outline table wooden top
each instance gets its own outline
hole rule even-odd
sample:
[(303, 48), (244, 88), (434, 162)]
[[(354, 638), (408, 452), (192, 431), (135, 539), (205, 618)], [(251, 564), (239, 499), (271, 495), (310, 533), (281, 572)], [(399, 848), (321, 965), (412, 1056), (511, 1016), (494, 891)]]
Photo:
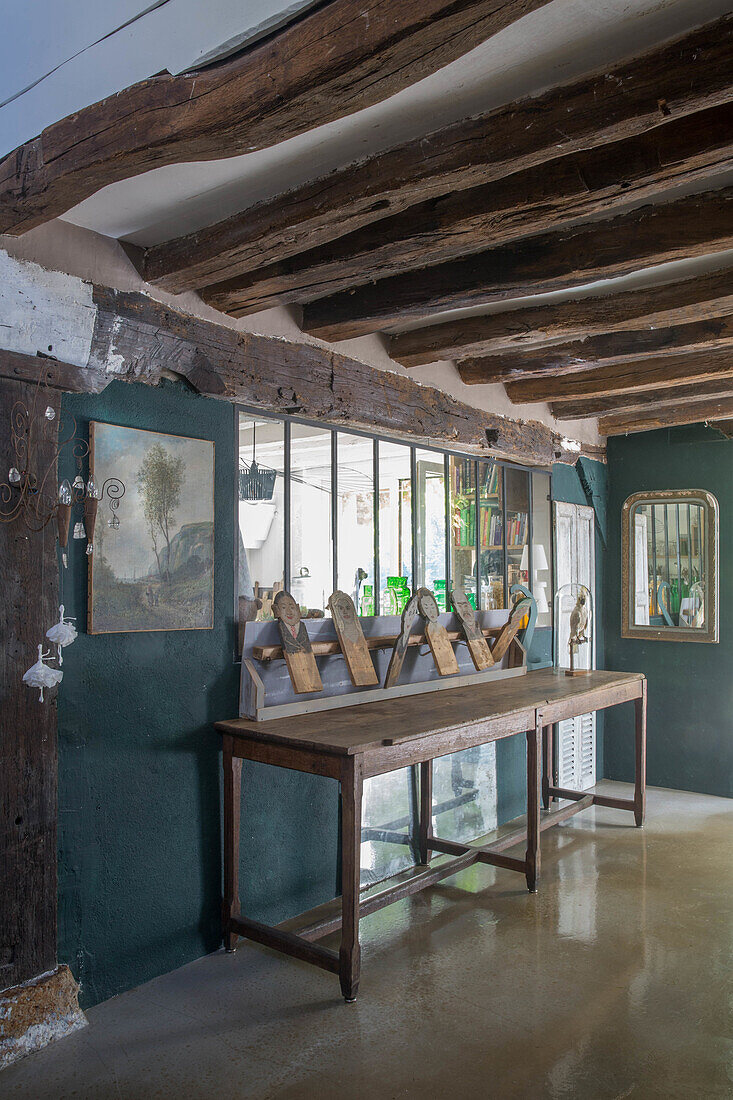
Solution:
[(567, 701), (577, 715), (612, 704), (614, 695), (645, 680), (643, 674), (596, 671), (577, 677), (569, 677), (552, 669), (541, 669), (520, 676), (420, 695), (415, 695), (261, 722), (240, 718), (217, 722), (214, 726), (220, 733), (339, 755), (351, 755), (402, 743), (427, 734), (452, 733), (480, 722), (485, 723), (516, 716), (517, 733), (534, 725), (534, 711)]

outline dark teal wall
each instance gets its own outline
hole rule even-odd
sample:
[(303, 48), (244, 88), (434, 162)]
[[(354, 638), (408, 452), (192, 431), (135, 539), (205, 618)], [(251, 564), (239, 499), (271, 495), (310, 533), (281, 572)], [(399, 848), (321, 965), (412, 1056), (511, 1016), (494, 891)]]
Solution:
[[(76, 418), (84, 435), (91, 420), (214, 440), (216, 448), (215, 519), (215, 610), (213, 630), (87, 636), (83, 630), (86, 617), (86, 559), (83, 542), (70, 542), (70, 563), (63, 577), (65, 610), (77, 619), (80, 637), (64, 654), (65, 676), (59, 694), (59, 957), (82, 983), (82, 1001), (86, 1007), (218, 948), (221, 883), (220, 750), (212, 722), (237, 714), (239, 669), (234, 660), (234, 408), (229, 404), (199, 397), (182, 385), (168, 382), (157, 388), (114, 383), (100, 396), (67, 395), (63, 412)], [(336, 895), (338, 789), (330, 780), (245, 763), (243, 780), (241, 892), (247, 914), (274, 924)], [(499, 819), (501, 823), (525, 812), (525, 738), (516, 737), (497, 746)], [(586, 501), (575, 470), (556, 465), (553, 478), (554, 499)], [(537, 632), (531, 658), (552, 661), (550, 633)], [(67, 465), (60, 472), (72, 478), (75, 471)]]
[[(237, 715), (239, 674), (234, 661), (234, 409), (230, 404), (202, 398), (173, 382), (157, 388), (114, 383), (100, 396), (66, 396), (63, 411), (76, 417), (84, 434), (90, 419), (213, 440), (216, 448), (215, 519), (215, 609), (213, 630), (81, 636), (64, 654), (64, 679), (59, 692), (59, 956), (81, 981), (83, 1004), (88, 1006), (218, 948), (221, 886), (220, 751), (212, 721)], [(334, 896), (338, 793), (329, 780), (256, 765), (244, 768), (242, 892), (249, 914), (271, 922), (286, 918)], [(83, 542), (70, 541), (70, 561), (63, 580), (66, 610), (83, 630), (86, 614), (86, 560)]]
[[(498, 818), (500, 825), (524, 813), (526, 809), (526, 742), (523, 736), (497, 742), (497, 781)], [(576, 466), (557, 463), (552, 468), (552, 500), (585, 505), (589, 504)], [(606, 553), (597, 522), (595, 539), (596, 551), (596, 590), (597, 668), (605, 667), (603, 642), (604, 632), (602, 592), (604, 584)], [(539, 667), (553, 663), (552, 633), (548, 630), (536, 631), (529, 657), (530, 666)], [(597, 779), (603, 776), (604, 747), (604, 715), (599, 712), (597, 724)], [(594, 501), (594, 507), (603, 527), (606, 518), (605, 500)], [(603, 464), (591, 462), (589, 466), (599, 474)]]
[[(729, 627), (733, 610), (733, 444), (713, 429), (697, 426), (690, 429), (666, 430), (610, 439), (608, 449), (610, 480), (609, 513), (609, 557), (606, 588), (607, 658), (610, 669), (643, 671), (648, 679), (648, 749), (647, 780), (652, 785), (733, 797), (733, 639)], [(626, 497), (637, 491), (681, 488), (707, 489), (717, 497), (720, 509), (720, 644), (709, 644), (621, 639), (621, 510)], [(633, 749), (627, 716), (611, 711), (607, 716), (605, 751), (606, 777), (630, 781), (633, 777)]]

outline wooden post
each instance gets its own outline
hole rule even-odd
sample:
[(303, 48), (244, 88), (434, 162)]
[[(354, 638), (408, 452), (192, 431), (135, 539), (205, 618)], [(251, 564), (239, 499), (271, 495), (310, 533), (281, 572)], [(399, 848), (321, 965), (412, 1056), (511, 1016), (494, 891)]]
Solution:
[(359, 909), (362, 792), (362, 759), (360, 755), (346, 756), (343, 762), (341, 780), (341, 831), (342, 853), (341, 859), (342, 901), (342, 931), (339, 958), (339, 975), (342, 994), (347, 1003), (355, 1002), (357, 996), (360, 972)]
[(554, 786), (553, 767), (554, 733), (554, 728), (551, 724), (543, 727), (543, 749), (544, 771), (542, 783), (542, 800), (544, 809), (549, 810), (553, 798), (549, 792), (550, 787)]
[(239, 935), (230, 928), (230, 919), (240, 914), (239, 883), (239, 866), (242, 759), (233, 755), (233, 737), (225, 736), (223, 740), (223, 782), (224, 874), (224, 895), (222, 905), (222, 927), (225, 948), (227, 952), (235, 952)]
[(635, 779), (634, 812), (636, 826), (641, 827), (644, 822), (646, 803), (646, 733), (647, 711), (647, 682), (645, 678), (642, 683), (642, 693), (640, 697), (634, 700), (635, 714)]
[[(57, 957), (57, 690), (47, 691), (41, 704), (38, 691), (21, 682), (23, 674), (37, 659), (37, 646), (50, 626), (58, 620), (58, 564), (56, 552), (56, 522), (51, 522), (41, 531), (28, 530), (20, 519), (0, 525), (0, 558), (3, 568), (3, 600), (0, 609), (0, 682), (3, 686), (0, 696), (0, 890), (0, 989), (17, 986), (55, 969)], [(9, 435), (17, 401), (30, 409), (36, 399), (35, 386), (3, 379), (0, 383), (0, 422), (4, 426), (2, 482), (12, 462)], [(40, 430), (34, 461), (34, 471), (42, 475), (50, 465), (51, 473), (45, 487), (51, 500), (56, 496), (55, 432)], [(41, 393), (37, 398), (42, 424), (45, 405), (54, 407), (59, 421), (60, 395)]]
[(527, 887), (530, 892), (536, 892), (540, 873), (540, 812), (539, 805), (541, 778), (541, 748), (543, 724), (541, 711), (536, 711), (535, 729), (527, 731), (527, 828), (526, 875)]
[(433, 763), (430, 759), (421, 763), (420, 768), (420, 809), (419, 832), (419, 848), (421, 865), (429, 865), (430, 851), (427, 841), (433, 836), (432, 819), (432, 797)]

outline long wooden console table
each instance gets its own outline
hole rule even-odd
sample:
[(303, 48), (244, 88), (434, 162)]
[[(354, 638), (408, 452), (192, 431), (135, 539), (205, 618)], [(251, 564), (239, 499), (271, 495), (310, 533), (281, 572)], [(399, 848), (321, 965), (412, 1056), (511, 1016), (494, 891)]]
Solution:
[[(226, 950), (233, 951), (240, 935), (338, 974), (344, 999), (356, 999), (360, 972), (359, 918), (425, 888), (477, 862), (523, 872), (530, 892), (537, 889), (540, 869), (540, 832), (595, 804), (634, 812), (636, 826), (643, 824), (645, 809), (646, 685), (643, 675), (597, 671), (571, 678), (547, 668), (521, 677), (319, 713), (261, 722), (241, 718), (215, 723), (223, 738), (224, 798), (224, 877), (223, 928)], [(241, 772), (244, 759), (330, 777), (341, 784), (341, 916), (324, 919), (294, 933), (262, 924), (241, 915), (239, 891)], [(432, 759), (521, 733), (527, 736), (527, 825), (484, 847), (462, 844), (432, 835)], [(631, 701), (635, 704), (636, 771), (634, 800), (558, 788), (553, 781), (552, 728), (560, 720)], [(420, 763), (419, 849), (423, 868), (408, 879), (360, 900), (361, 803), (363, 779)], [(315, 942), (341, 927), (341, 945), (338, 953)], [(430, 867), (430, 852), (452, 855), (455, 859)], [(526, 842), (524, 859), (504, 854), (506, 849)], [(549, 804), (557, 798), (571, 803), (554, 811)], [(546, 814), (540, 814), (540, 793)]]

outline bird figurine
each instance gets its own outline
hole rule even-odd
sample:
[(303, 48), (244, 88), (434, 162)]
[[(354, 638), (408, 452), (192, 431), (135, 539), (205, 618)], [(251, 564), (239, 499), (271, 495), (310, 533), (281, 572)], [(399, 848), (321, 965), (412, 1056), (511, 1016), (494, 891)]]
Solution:
[(566, 671), (569, 676), (586, 670), (576, 670), (575, 665), (575, 658), (580, 644), (587, 643), (588, 639), (586, 632), (588, 624), (589, 611), (586, 592), (582, 589), (571, 612), (569, 621), (570, 629), (569, 643), (570, 655), (570, 668)]

